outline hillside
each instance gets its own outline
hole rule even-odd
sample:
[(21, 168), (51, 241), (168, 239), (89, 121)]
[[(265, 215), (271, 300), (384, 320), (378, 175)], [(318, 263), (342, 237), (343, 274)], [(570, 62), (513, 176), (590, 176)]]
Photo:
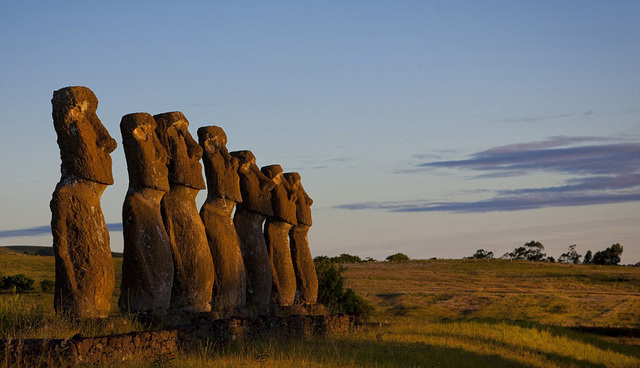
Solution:
[(11, 254), (15, 254), (17, 253), (13, 250), (9, 248), (5, 247), (0, 247), (0, 255)]

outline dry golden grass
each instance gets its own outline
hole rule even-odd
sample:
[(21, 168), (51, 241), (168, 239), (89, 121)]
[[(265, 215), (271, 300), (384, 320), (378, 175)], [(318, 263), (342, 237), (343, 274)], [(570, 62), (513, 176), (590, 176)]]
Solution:
[[(126, 367), (371, 367), (609, 367), (640, 367), (640, 342), (633, 338), (610, 338), (575, 332), (560, 326), (583, 325), (640, 327), (640, 268), (621, 267), (577, 266), (527, 262), (456, 260), (430, 260), (398, 264), (372, 263), (346, 265), (347, 285), (378, 307), (372, 319), (385, 322), (382, 326), (333, 336), (296, 340), (258, 340), (233, 344), (224, 348), (209, 346), (180, 354), (176, 359), (161, 363), (140, 362), (128, 363)], [(122, 331), (140, 328), (123, 322), (124, 326), (92, 324), (66, 324), (52, 314), (51, 294), (31, 293), (17, 297), (5, 294), (0, 295), (0, 313), (11, 328), (3, 330), (15, 337), (69, 337), (78, 332), (88, 335)], [(53, 258), (4, 254), (0, 259), (0, 269), (5, 275), (24, 273), (38, 280), (54, 277)], [(115, 259), (117, 283), (120, 279), (121, 259)]]
[(426, 261), (403, 263), (366, 263), (346, 265), (347, 286), (352, 288), (376, 305), (378, 318), (387, 318), (395, 316), (410, 316), (429, 321), (439, 321), (443, 319), (471, 319), (476, 318), (532, 321), (541, 323), (567, 326), (582, 325), (640, 327), (640, 268), (628, 267), (572, 265), (537, 262), (496, 260), (431, 260)]

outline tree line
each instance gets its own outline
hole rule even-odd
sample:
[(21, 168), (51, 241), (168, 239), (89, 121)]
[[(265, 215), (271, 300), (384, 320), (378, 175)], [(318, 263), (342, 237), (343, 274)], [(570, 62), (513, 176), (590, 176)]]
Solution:
[[(577, 244), (570, 245), (567, 251), (559, 256), (557, 260), (558, 263), (579, 264), (610, 265), (618, 265), (621, 259), (620, 257), (623, 251), (623, 248), (618, 242), (605, 249), (594, 254), (589, 250), (585, 253), (584, 257), (576, 251)], [(511, 252), (506, 253), (500, 258), (505, 259), (556, 262), (556, 258), (546, 255), (543, 244), (537, 241), (533, 240), (519, 247), (517, 247)], [(474, 255), (465, 258), (470, 259), (489, 259), (494, 258), (494, 252), (482, 249), (478, 249)]]

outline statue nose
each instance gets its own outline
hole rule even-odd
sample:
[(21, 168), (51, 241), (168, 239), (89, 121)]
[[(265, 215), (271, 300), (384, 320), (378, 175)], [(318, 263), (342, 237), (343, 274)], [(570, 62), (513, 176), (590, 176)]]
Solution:
[(105, 137), (98, 142), (98, 145), (104, 149), (107, 153), (111, 153), (112, 152), (116, 149), (117, 145), (117, 144), (116, 140), (109, 136)]

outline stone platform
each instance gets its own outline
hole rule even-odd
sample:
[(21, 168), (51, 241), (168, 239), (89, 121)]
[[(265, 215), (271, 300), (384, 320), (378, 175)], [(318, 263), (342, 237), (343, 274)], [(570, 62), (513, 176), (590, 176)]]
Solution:
[(186, 350), (205, 343), (220, 347), (233, 341), (241, 341), (257, 337), (278, 338), (293, 338), (305, 336), (315, 336), (348, 331), (354, 327), (354, 317), (346, 315), (330, 315), (328, 316), (304, 316), (264, 317), (252, 319), (233, 318), (169, 327), (157, 330), (95, 337), (74, 336), (70, 339), (26, 339), (14, 340), (8, 339), (0, 340), (0, 364), (7, 367), (58, 366), (85, 364), (101, 366), (129, 361), (155, 361), (171, 359), (181, 350)]

